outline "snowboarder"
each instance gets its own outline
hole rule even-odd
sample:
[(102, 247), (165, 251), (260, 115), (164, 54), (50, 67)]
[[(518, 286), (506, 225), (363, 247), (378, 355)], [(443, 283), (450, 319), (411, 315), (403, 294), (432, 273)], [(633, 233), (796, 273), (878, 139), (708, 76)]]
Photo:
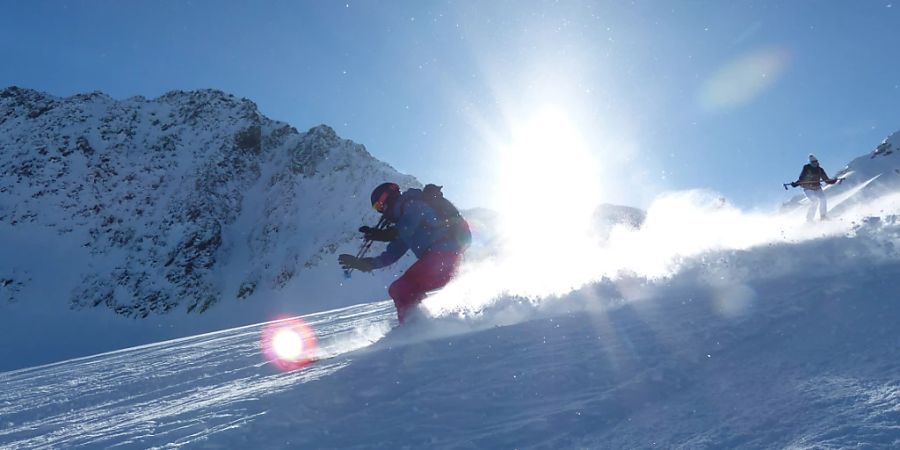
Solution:
[(819, 164), (818, 160), (814, 154), (809, 154), (809, 163), (804, 165), (800, 175), (797, 181), (791, 183), (792, 187), (800, 186), (804, 189), (804, 193), (811, 203), (807, 213), (807, 221), (812, 221), (815, 217), (817, 206), (820, 214), (820, 220), (827, 220), (827, 205), (826, 198), (821, 186), (822, 181), (828, 184), (835, 184), (839, 180), (830, 178)]
[(408, 318), (409, 314), (426, 296), (428, 292), (444, 287), (456, 273), (464, 252), (472, 241), (468, 224), (455, 207), (440, 192), (441, 187), (430, 184), (423, 189), (409, 189), (402, 193), (398, 184), (388, 182), (377, 186), (371, 195), (371, 203), (374, 209), (382, 214), (382, 220), (388, 224), (387, 228), (365, 226), (360, 228), (365, 240), (390, 242), (385, 251), (377, 257), (359, 257), (342, 253), (337, 260), (345, 270), (354, 269), (367, 272), (393, 264), (411, 249), (418, 259), (404, 274), (390, 285), (388, 292), (394, 302), (401, 325)]

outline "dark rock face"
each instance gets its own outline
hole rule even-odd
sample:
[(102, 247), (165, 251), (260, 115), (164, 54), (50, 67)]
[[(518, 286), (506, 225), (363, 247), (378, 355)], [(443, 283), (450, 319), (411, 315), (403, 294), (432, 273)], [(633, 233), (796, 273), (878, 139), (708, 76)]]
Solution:
[(329, 150), (338, 144), (339, 140), (334, 130), (329, 127), (323, 125), (311, 129), (307, 132), (293, 152), (292, 167), (295, 173), (301, 174), (308, 177), (316, 174), (316, 167), (329, 155)]

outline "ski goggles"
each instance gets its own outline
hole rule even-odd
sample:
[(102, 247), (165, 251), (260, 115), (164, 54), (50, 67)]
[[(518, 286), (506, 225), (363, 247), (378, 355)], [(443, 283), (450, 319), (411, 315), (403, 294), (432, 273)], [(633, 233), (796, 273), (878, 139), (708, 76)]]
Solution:
[(377, 201), (372, 205), (375, 210), (380, 213), (384, 213), (386, 207), (386, 203), (390, 195), (390, 191), (386, 190), (386, 191), (382, 193)]

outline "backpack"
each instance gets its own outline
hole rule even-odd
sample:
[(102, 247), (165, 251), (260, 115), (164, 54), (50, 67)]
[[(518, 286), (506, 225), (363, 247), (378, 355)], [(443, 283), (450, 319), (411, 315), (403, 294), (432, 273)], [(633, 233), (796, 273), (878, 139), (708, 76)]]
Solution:
[(442, 225), (448, 229), (450, 237), (460, 244), (462, 249), (466, 248), (471, 244), (472, 236), (468, 224), (453, 204), (443, 196), (441, 191), (442, 187), (432, 184), (427, 184), (422, 191), (422, 197), (435, 212)]

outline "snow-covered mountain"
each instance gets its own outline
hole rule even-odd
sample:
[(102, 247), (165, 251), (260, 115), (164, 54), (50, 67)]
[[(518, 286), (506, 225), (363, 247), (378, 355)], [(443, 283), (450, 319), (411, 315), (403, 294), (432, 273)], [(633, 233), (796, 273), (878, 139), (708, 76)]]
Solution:
[(339, 289), (343, 280), (333, 257), (340, 252), (356, 253), (359, 224), (377, 221), (367, 202), (372, 185), (393, 179), (405, 187), (420, 186), (419, 182), (371, 156), (363, 146), (340, 138), (324, 124), (304, 132), (262, 116), (253, 102), (213, 90), (168, 93), (154, 100), (137, 97), (119, 101), (98, 92), (61, 98), (14, 86), (0, 91), (0, 238), (8, 250), (0, 262), (3, 303), (54, 301), (65, 295), (73, 308), (101, 306), (126, 316), (143, 317), (179, 309), (203, 312), (219, 301), (247, 300), (280, 292), (291, 292), (291, 302), (307, 305), (308, 311), (361, 301), (360, 293), (382, 288), (394, 275), (389, 272), (356, 278), (353, 289)]
[[(889, 136), (870, 152), (854, 159), (841, 169), (834, 173), (828, 173), (832, 177), (842, 179), (840, 184), (826, 185), (824, 191), (827, 197), (830, 214), (837, 216), (848, 209), (854, 206), (900, 190), (900, 130)], [(782, 211), (791, 211), (799, 207), (808, 206), (808, 201), (802, 194), (794, 197), (782, 207)]]

